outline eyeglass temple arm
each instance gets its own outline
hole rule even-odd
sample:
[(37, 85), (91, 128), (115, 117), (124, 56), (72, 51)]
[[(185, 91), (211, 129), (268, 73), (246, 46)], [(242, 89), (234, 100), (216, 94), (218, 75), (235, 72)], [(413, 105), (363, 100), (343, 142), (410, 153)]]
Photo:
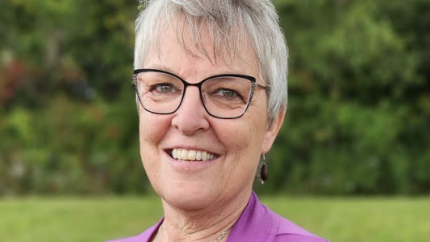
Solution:
[(132, 76), (132, 80), (131, 85), (134, 87), (136, 84), (136, 80), (137, 74), (133, 74)]
[(255, 86), (258, 87), (259, 87), (267, 91), (268, 93), (270, 91), (270, 87), (269, 86), (265, 86), (255, 83)]

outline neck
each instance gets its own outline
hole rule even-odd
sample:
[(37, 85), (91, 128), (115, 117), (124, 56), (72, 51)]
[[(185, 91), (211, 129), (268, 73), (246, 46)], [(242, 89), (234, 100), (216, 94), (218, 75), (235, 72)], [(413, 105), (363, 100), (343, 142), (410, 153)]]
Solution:
[[(212, 242), (218, 238), (224, 231), (229, 231), (237, 220), (245, 208), (250, 198), (251, 190), (245, 191), (231, 199), (217, 201), (206, 208), (202, 210), (193, 211), (185, 210), (171, 206), (163, 200), (163, 208), (165, 213), (165, 217), (162, 228), (159, 232), (159, 235), (156, 242), (183, 241), (192, 242)], [(225, 236), (221, 241), (226, 241), (227, 236)]]

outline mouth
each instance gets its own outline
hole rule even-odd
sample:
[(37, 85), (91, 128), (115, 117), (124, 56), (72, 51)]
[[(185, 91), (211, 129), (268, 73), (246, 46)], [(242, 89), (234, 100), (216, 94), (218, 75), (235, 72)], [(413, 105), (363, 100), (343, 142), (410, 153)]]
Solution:
[(215, 159), (219, 157), (219, 155), (204, 151), (194, 150), (182, 149), (178, 149), (174, 148), (176, 149), (168, 150), (168, 153), (172, 158), (180, 161), (193, 162), (210, 161)]

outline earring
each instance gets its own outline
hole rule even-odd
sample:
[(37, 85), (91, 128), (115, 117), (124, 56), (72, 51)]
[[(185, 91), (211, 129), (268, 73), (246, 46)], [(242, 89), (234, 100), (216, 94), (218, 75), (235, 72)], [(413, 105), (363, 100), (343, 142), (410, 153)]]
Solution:
[(264, 184), (266, 180), (267, 182), (268, 176), (268, 170), (265, 160), (265, 154), (262, 154), (262, 157), (263, 159), (261, 168), (260, 173), (261, 184)]

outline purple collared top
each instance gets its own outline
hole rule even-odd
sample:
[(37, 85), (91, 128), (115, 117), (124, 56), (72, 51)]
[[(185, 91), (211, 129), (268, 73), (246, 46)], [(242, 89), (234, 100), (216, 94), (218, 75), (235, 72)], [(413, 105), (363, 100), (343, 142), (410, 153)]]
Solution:
[[(260, 203), (254, 191), (246, 207), (229, 234), (226, 242), (329, 242), (326, 240), (316, 236), (307, 231), (288, 220), (276, 214), (264, 205)], [(158, 223), (141, 234), (133, 237), (106, 242), (149, 242), (151, 238), (156, 232), (163, 221), (163, 219)]]

